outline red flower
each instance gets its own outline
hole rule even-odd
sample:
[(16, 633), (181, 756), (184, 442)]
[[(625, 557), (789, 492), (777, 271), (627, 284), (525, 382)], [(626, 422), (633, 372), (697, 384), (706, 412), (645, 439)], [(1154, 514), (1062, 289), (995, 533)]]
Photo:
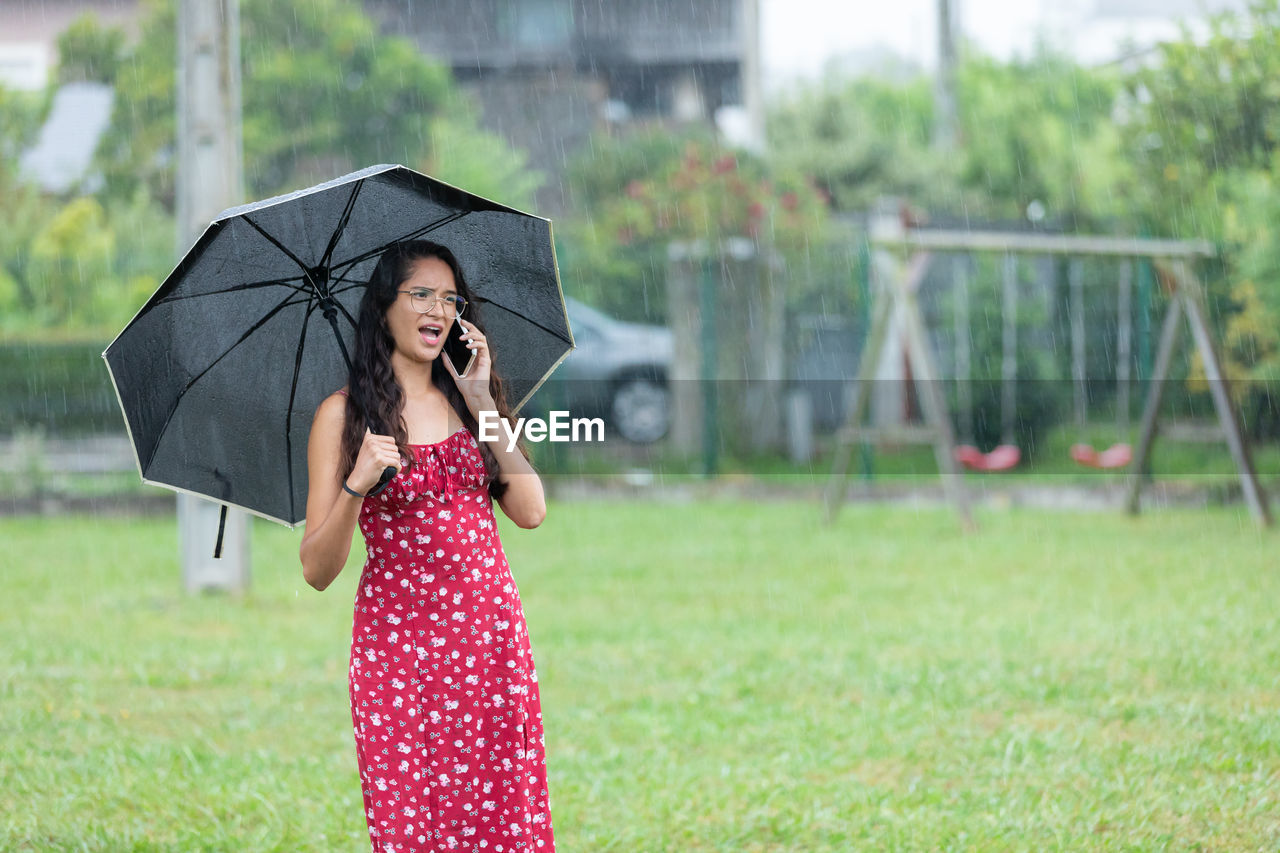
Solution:
[(701, 166), (702, 162), (699, 148), (695, 144), (691, 143), (686, 146), (684, 161), (685, 168), (692, 170)]
[(736, 168), (736, 158), (731, 154), (727, 154), (717, 159), (713, 167), (714, 174), (725, 174), (732, 171)]
[(627, 195), (633, 199), (639, 199), (644, 197), (646, 193), (645, 185), (640, 180), (633, 180), (629, 182), (626, 191)]
[(796, 210), (799, 205), (799, 196), (794, 192), (790, 191), (783, 194), (780, 201), (785, 210), (792, 211)]
[(763, 204), (758, 201), (751, 203), (747, 210), (747, 213), (749, 220), (754, 221), (761, 219), (765, 212), (765, 208)]

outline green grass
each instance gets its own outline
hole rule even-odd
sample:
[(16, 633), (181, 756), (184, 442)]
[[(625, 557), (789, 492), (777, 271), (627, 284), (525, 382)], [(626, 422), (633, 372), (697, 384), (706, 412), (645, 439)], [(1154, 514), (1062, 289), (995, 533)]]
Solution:
[[(1275, 532), (1259, 532), (1243, 511), (1164, 512), (1138, 518), (1076, 513), (982, 512), (980, 533), (962, 536), (950, 511), (847, 507), (828, 529), (814, 503), (605, 503), (555, 503), (544, 526), (529, 533), (503, 523), (504, 541), (523, 595), (540, 676), (557, 840), (562, 851), (1127, 850), (1274, 850), (1280, 847), (1280, 551)], [(304, 586), (295, 554), (299, 533), (260, 523), (253, 529), (254, 587), (246, 600), (180, 594), (173, 521), (67, 518), (0, 521), (6, 606), (0, 618), (0, 850), (179, 851), (366, 851), (345, 676), (357, 561), (322, 595)]]

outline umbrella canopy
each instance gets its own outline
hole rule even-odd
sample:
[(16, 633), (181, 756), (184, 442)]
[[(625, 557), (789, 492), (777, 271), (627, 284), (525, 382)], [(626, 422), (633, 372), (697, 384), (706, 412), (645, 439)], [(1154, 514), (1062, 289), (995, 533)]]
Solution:
[(554, 255), (550, 221), (494, 203), (399, 165), (377, 165), (301, 191), (222, 211), (104, 354), (144, 481), (207, 497), (291, 526), (304, 519), (307, 488), (307, 440), (314, 412), (323, 398), (345, 384), (359, 303), (379, 255), (392, 243), (424, 237), (446, 246), (457, 256), (488, 339), (494, 367), (506, 380), (510, 404), (518, 410), (573, 347)]

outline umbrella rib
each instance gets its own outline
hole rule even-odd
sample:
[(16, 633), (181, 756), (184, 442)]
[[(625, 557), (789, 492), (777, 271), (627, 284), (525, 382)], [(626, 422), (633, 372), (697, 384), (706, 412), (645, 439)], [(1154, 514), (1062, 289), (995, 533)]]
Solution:
[(477, 296), (472, 297), (478, 302), (483, 302), (493, 306), (515, 316), (528, 323), (544, 331), (558, 339), (566, 343), (571, 343), (570, 339), (555, 330), (548, 327), (532, 319), (527, 316), (502, 305), (485, 297)]
[(334, 300), (334, 303), (345, 317), (351, 325), (352, 329), (354, 330), (358, 328), (357, 322), (348, 311), (344, 305), (339, 300)]
[(331, 237), (325, 251), (320, 265), (324, 268), (328, 266), (337, 243), (346, 228), (354, 208), (355, 203), (364, 182), (360, 180), (355, 183), (340, 220)]
[[(245, 331), (242, 335), (196, 376), (189, 380), (176, 396), (176, 400), (165, 421), (157, 433), (158, 436), (163, 436), (177, 410), (184, 395), (205, 375), (233, 350), (282, 310), (290, 305), (303, 304), (299, 302), (290, 302), (296, 298), (294, 294), (290, 294)], [(154, 457), (154, 450), (151, 458), (147, 460), (148, 467)], [(157, 439), (157, 449), (159, 444), (159, 439)]]
[(292, 437), (291, 433), (293, 406), (295, 399), (309, 321), (312, 314), (319, 305), (318, 299), (309, 298), (307, 310), (303, 320), (296, 355), (289, 400), (286, 410), (285, 441), (286, 447), (285, 462), (287, 470), (287, 475), (290, 509), (290, 520), (296, 518), (296, 506), (294, 494), (294, 482), (292, 460)]
[(457, 211), (427, 225), (399, 237), (389, 242), (333, 266), (330, 270), (344, 270), (349, 267), (380, 254), (396, 243), (418, 238), (436, 229), (467, 215), (471, 211)]
[(414, 231), (406, 235), (396, 242), (415, 239), (424, 235), (442, 226), (468, 215), (472, 211), (460, 211)]
[[(302, 276), (293, 276), (287, 278), (246, 283), (218, 290), (204, 292), (166, 296), (156, 302), (157, 305), (193, 298), (230, 293), (245, 290), (276, 286), (290, 286), (289, 282), (301, 280)], [(291, 289), (298, 293), (308, 293), (306, 289), (300, 286), (292, 286)]]
[(267, 232), (246, 215), (242, 218), (283, 253), (297, 264), (304, 274), (308, 271), (308, 267), (292, 252), (273, 236)]
[(361, 287), (365, 287), (368, 283), (352, 281), (345, 279), (340, 279), (338, 280), (349, 282), (347, 286), (339, 288), (335, 288), (332, 292), (335, 296)]

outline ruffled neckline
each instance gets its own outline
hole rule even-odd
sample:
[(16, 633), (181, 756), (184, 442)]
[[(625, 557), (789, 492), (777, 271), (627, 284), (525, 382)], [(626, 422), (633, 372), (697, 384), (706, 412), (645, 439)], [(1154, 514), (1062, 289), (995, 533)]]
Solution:
[(402, 469), (392, 481), (391, 486), (377, 498), (379, 509), (405, 509), (425, 499), (450, 501), (458, 493), (485, 487), (488, 482), (486, 468), (478, 445), (464, 425), (446, 438), (436, 442), (405, 445), (415, 463), (410, 467), (406, 458)]
[(468, 428), (464, 425), (444, 439), (431, 443), (406, 443), (405, 446), (413, 448), (432, 447), (439, 446), (447, 443), (455, 438), (460, 434), (468, 432)]

